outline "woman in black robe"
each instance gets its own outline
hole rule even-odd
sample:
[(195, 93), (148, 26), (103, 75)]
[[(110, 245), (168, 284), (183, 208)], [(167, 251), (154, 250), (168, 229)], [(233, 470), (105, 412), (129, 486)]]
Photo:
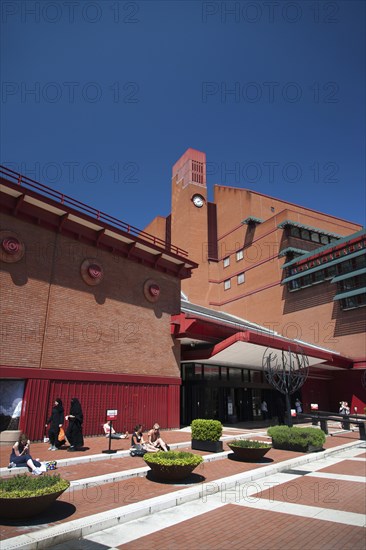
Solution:
[(69, 425), (66, 432), (66, 436), (71, 446), (66, 450), (71, 451), (76, 451), (78, 447), (82, 447), (84, 444), (82, 429), (83, 419), (83, 415), (81, 405), (77, 398), (72, 398), (71, 401), (70, 411), (69, 415), (64, 418), (69, 421)]
[(47, 422), (46, 427), (50, 423), (49, 434), (48, 433), (49, 439), (51, 445), (48, 450), (59, 450), (63, 442), (58, 440), (59, 431), (62, 426), (64, 422), (64, 410), (61, 398), (56, 398), (52, 410), (51, 414)]

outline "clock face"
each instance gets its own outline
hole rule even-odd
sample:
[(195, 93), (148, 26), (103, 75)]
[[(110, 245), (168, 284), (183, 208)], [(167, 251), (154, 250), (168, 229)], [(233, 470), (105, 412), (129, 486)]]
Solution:
[(195, 194), (192, 198), (192, 200), (195, 206), (199, 208), (201, 208), (204, 204), (205, 200), (203, 196), (198, 194)]

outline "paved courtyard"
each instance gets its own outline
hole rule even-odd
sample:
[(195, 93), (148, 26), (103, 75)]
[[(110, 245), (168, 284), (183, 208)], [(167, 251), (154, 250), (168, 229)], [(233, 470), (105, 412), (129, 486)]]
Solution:
[[(32, 454), (45, 460), (58, 459), (58, 473), (71, 481), (72, 486), (46, 513), (28, 521), (7, 521), (1, 525), (2, 550), (13, 548), (53, 548), (59, 550), (129, 548), (138, 545), (142, 548), (210, 548), (292, 549), (297, 546), (304, 548), (365, 550), (366, 487), (365, 482), (366, 458), (366, 443), (359, 441), (357, 432), (342, 432), (335, 426), (325, 445), (326, 453), (306, 455), (273, 449), (259, 462), (254, 464), (233, 460), (225, 442), (223, 454), (201, 453), (205, 460), (184, 483), (176, 484), (159, 483), (152, 478), (142, 458), (128, 456), (129, 441), (112, 441), (112, 447), (118, 449), (117, 454), (109, 455), (100, 452), (108, 448), (108, 442), (102, 437), (86, 438), (86, 450), (71, 455), (64, 450), (56, 452), (47, 451), (47, 444), (37, 443), (32, 445)], [(224, 442), (240, 436), (268, 440), (265, 427), (253, 430), (225, 427)], [(184, 429), (164, 433), (172, 447), (190, 450), (190, 434)], [(6, 469), (8, 449), (0, 448), (1, 475), (10, 475)]]

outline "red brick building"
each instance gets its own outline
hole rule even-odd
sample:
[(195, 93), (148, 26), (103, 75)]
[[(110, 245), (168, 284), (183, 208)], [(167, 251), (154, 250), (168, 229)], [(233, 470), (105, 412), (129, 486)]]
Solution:
[(309, 359), (310, 374), (299, 395), (306, 411), (315, 402), (324, 410), (337, 410), (339, 400), (347, 400), (362, 413), (366, 398), (360, 379), (366, 367), (364, 307), (366, 291), (366, 232), (359, 225), (244, 189), (215, 185), (213, 202), (207, 198), (205, 153), (189, 149), (173, 167), (171, 215), (157, 218), (143, 231), (5, 168), (1, 170), (0, 264), (1, 368), (0, 430), (19, 427), (33, 439), (40, 439), (54, 399), (60, 396), (67, 408), (72, 397), (79, 397), (85, 412), (85, 435), (100, 434), (106, 409), (118, 409), (117, 430), (131, 430), (138, 421), (147, 427), (157, 420), (165, 428), (177, 427), (198, 417), (215, 418), (226, 421), (259, 419), (261, 399), (266, 399), (271, 415), (276, 415), (277, 394), (264, 378), (262, 363), (267, 348), (274, 353), (303, 351)]
[(78, 397), (82, 403), (85, 419), (84, 432), (89, 435), (101, 433), (101, 425), (105, 420), (106, 409), (118, 409), (117, 430), (131, 430), (138, 421), (148, 427), (157, 420), (165, 427), (179, 427), (180, 380), (180, 344), (171, 337), (171, 316), (180, 312), (180, 281), (190, 276), (195, 265), (183, 250), (44, 186), (9, 170), (2, 168), (0, 181), (1, 203), (0, 238), (1, 334), (1, 429), (20, 426), (32, 439), (42, 439), (45, 423), (55, 398), (60, 396), (67, 410), (72, 397)]
[[(167, 218), (156, 217), (146, 230), (170, 241), (187, 250), (190, 258), (199, 264), (191, 278), (182, 281), (182, 289), (189, 302), (197, 306), (195, 314), (199, 319), (199, 309), (205, 307), (205, 327), (198, 322), (191, 324), (188, 332), (183, 328), (187, 323), (180, 319), (174, 333), (182, 340), (183, 392), (188, 393), (185, 408), (189, 410), (189, 402), (196, 403), (197, 414), (216, 414), (225, 420), (227, 416), (227, 403), (231, 401), (237, 411), (243, 408), (240, 419), (255, 417), (261, 398), (269, 399), (268, 388), (263, 379), (257, 357), (252, 359), (248, 348), (234, 358), (214, 353), (217, 346), (223, 346), (224, 336), (250, 334), (250, 324), (257, 323), (262, 334), (274, 332), (278, 350), (285, 346), (280, 337), (317, 349), (310, 376), (302, 391), (301, 398), (306, 408), (316, 401), (323, 410), (337, 410), (339, 401), (343, 398), (362, 411), (366, 401), (365, 391), (361, 384), (361, 375), (366, 366), (365, 312), (366, 298), (366, 232), (360, 225), (249, 190), (218, 185), (214, 186), (214, 199), (211, 203), (207, 197), (205, 154), (189, 148), (172, 169), (172, 211)], [(222, 334), (222, 324), (229, 324), (228, 315), (238, 318), (236, 329)], [(214, 319), (216, 311), (225, 314), (226, 320)], [(191, 369), (187, 379), (183, 369)], [(257, 354), (265, 351), (264, 342)], [(227, 368), (232, 368), (232, 383)], [(322, 353), (329, 353), (328, 358), (322, 357)]]

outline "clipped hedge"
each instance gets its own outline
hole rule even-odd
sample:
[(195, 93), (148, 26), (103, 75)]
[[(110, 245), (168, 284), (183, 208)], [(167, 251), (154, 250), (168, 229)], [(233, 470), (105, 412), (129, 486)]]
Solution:
[(255, 441), (251, 440), (246, 440), (242, 439), (236, 440), (236, 439), (230, 442), (230, 447), (241, 448), (249, 448), (260, 449), (264, 448), (268, 449), (272, 447), (272, 445), (264, 442)]
[(279, 449), (299, 451), (304, 452), (321, 449), (326, 439), (325, 433), (321, 430), (317, 428), (305, 428), (282, 426), (275, 426), (268, 429), (268, 433), (272, 438), (273, 447)]
[(60, 491), (63, 491), (69, 487), (70, 482), (60, 478), (60, 475), (44, 475), (35, 477), (24, 474), (20, 474), (4, 479), (0, 479), (0, 498), (14, 499), (15, 498), (25, 498), (50, 494)]
[(191, 438), (201, 441), (219, 441), (222, 434), (223, 427), (221, 422), (217, 420), (196, 419), (191, 422)]
[(162, 466), (170, 467), (181, 466), (192, 466), (196, 467), (203, 462), (203, 458), (200, 456), (189, 452), (179, 451), (174, 451), (162, 452), (164, 451), (156, 453), (148, 453), (144, 455), (144, 460), (148, 465), (153, 464), (158, 464)]

